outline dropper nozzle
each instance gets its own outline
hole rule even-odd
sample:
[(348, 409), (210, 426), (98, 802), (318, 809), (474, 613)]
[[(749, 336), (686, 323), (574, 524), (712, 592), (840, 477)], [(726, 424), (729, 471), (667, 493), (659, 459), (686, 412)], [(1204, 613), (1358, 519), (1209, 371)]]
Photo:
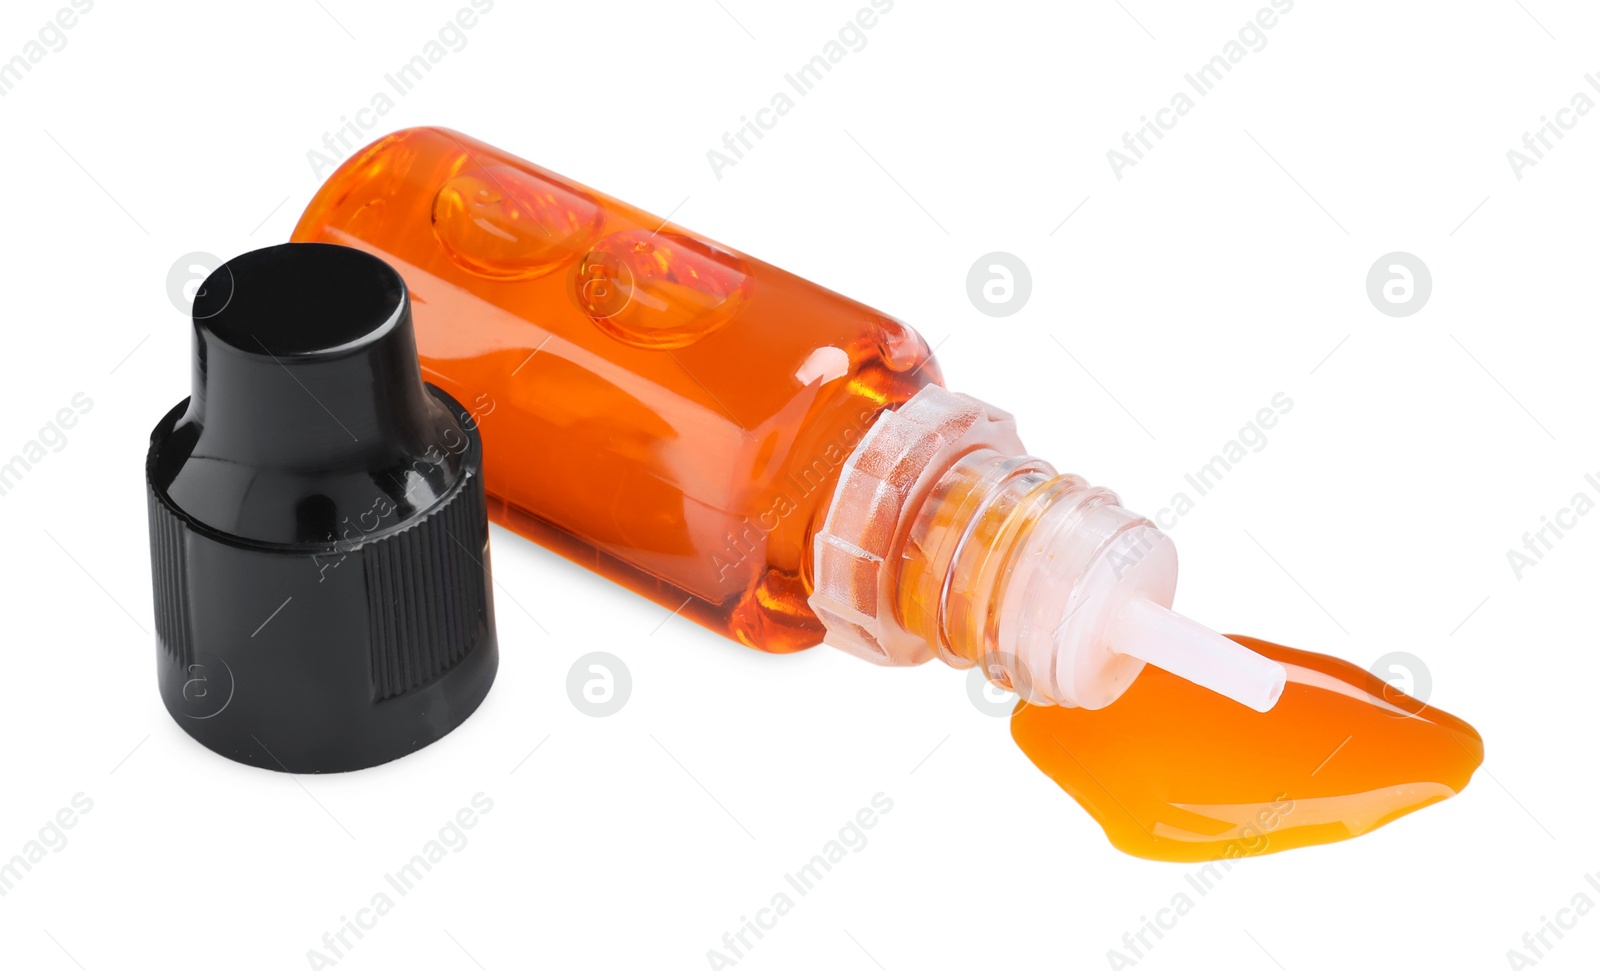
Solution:
[(930, 384), (897, 409), (879, 415), (844, 465), (824, 522), (814, 536), (811, 606), (828, 630), (828, 642), (878, 664), (913, 665), (937, 656), (958, 667), (998, 668), (1030, 704), (1102, 709), (1119, 699), (1149, 663), (1262, 713), (1273, 708), (1288, 678), (1282, 666), (1171, 611), (1178, 571), (1176, 548), (1154, 523), (1123, 507), (1114, 494), (1025, 453), (1010, 415), (972, 398)]
[(1115, 620), (1109, 634), (1114, 650), (1138, 658), (1262, 713), (1273, 709), (1286, 684), (1286, 672), (1281, 665), (1252, 651), (1246, 647), (1152, 601), (1140, 599), (1128, 602)]

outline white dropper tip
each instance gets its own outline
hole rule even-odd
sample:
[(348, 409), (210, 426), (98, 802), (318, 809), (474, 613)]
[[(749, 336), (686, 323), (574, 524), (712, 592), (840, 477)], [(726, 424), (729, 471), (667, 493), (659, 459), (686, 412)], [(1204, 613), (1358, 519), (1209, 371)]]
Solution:
[(1183, 616), (1150, 601), (1141, 599), (1126, 603), (1109, 630), (1110, 643), (1117, 652), (1134, 656), (1191, 682), (1228, 697), (1261, 713), (1273, 709), (1287, 682), (1283, 666)]

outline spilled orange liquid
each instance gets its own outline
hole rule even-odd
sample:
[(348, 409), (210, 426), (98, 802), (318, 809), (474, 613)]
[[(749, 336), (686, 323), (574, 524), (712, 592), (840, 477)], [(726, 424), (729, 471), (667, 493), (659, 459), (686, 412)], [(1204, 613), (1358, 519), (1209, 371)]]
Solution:
[(1406, 695), (1346, 661), (1231, 634), (1234, 640), (1285, 665), (1289, 681), (1275, 709), (1261, 714), (1149, 665), (1117, 702), (1101, 710), (1020, 705), (1012, 718), (1012, 736), (1029, 758), (1095, 817), (1115, 846), (1136, 857), (1189, 862), (1236, 858), (1351, 838), (1462, 791), (1483, 759), (1482, 738), (1468, 723)]

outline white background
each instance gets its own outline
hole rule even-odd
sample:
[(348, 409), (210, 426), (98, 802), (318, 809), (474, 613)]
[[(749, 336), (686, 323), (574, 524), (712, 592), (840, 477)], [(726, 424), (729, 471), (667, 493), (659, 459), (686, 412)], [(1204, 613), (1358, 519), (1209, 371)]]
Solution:
[[(1451, 5), (1301, 0), (1143, 161), (1116, 179), (1105, 155), (1254, 16), (1258, 2), (920, 3), (904, 0), (745, 159), (716, 178), (705, 154), (853, 18), (859, 2), (497, 3), (370, 135), (413, 124), (447, 124), (897, 315), (936, 342), (949, 384), (1014, 411), (1031, 450), (1153, 512), (1279, 391), (1294, 410), (1173, 531), (1186, 564), (1177, 607), (1207, 624), (1369, 663), (1395, 649), (1425, 660), (1435, 702), (1483, 731), (1488, 765), (1463, 795), (1358, 840), (1252, 860), (1199, 902), (1140, 968), (1504, 968), (1523, 934), (1570, 902), (1600, 862), (1593, 822), (1598, 514), (1586, 517), (1518, 580), (1505, 554), (1582, 491), (1596, 497), (1595, 207), (1600, 111), (1584, 118), (1519, 181), (1505, 155), (1599, 71), (1600, 13), (1578, 2), (1495, 0)], [(157, 696), (142, 467), (150, 427), (188, 391), (189, 330), (165, 292), (169, 268), (191, 250), (227, 256), (285, 239), (318, 182), (306, 157), (466, 2), (98, 3), (0, 101), (6, 223), (0, 246), (6, 296), (0, 458), (19, 452), (79, 391), (94, 407), (0, 502), (5, 637), (0, 732), (0, 859), (18, 851), (79, 792), (94, 802), (60, 847), (0, 899), (0, 963), (12, 968), (295, 968), (479, 791), (494, 801), (471, 836), (348, 953), (339, 968), (695, 968), (879, 791), (894, 801), (863, 848), (839, 866), (738, 963), (741, 968), (1107, 967), (1106, 952), (1182, 889), (1186, 867), (1129, 859), (968, 700), (963, 675), (942, 667), (881, 670), (826, 648), (776, 659), (733, 645), (498, 528), (492, 533), (502, 666), (489, 700), (460, 730), (415, 756), (349, 776), (291, 777), (226, 762), (180, 732)], [(580, 714), (565, 694), (568, 666), (595, 649), (619, 655), (633, 673), (632, 699), (609, 719)], [(998, 249), (1032, 268), (1032, 300), (1014, 317), (990, 319), (966, 299), (968, 267)], [(1432, 299), (1413, 317), (1380, 315), (1364, 292), (1371, 263), (1401, 249), (1432, 268)], [(64, 3), (11, 0), (0, 14), (0, 60), (20, 52)], [(1589, 914), (1538, 967), (1591, 968), (1600, 954), (1600, 915)]]

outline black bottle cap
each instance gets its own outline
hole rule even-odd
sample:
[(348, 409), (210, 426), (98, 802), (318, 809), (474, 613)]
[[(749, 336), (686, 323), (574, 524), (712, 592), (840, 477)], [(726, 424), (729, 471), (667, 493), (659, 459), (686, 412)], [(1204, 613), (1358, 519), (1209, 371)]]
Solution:
[(400, 275), (382, 260), (355, 249), (319, 243), (290, 243), (246, 253), (221, 266), (205, 280), (194, 302), (192, 395), (166, 415), (154, 430), (146, 464), (160, 691), (177, 724), (207, 747), (239, 762), (290, 772), (346, 771), (382, 763), (429, 744), (461, 724), (487, 695), (498, 661), (490, 587), (481, 446), (473, 419), (451, 396), (421, 380), (408, 295)]

